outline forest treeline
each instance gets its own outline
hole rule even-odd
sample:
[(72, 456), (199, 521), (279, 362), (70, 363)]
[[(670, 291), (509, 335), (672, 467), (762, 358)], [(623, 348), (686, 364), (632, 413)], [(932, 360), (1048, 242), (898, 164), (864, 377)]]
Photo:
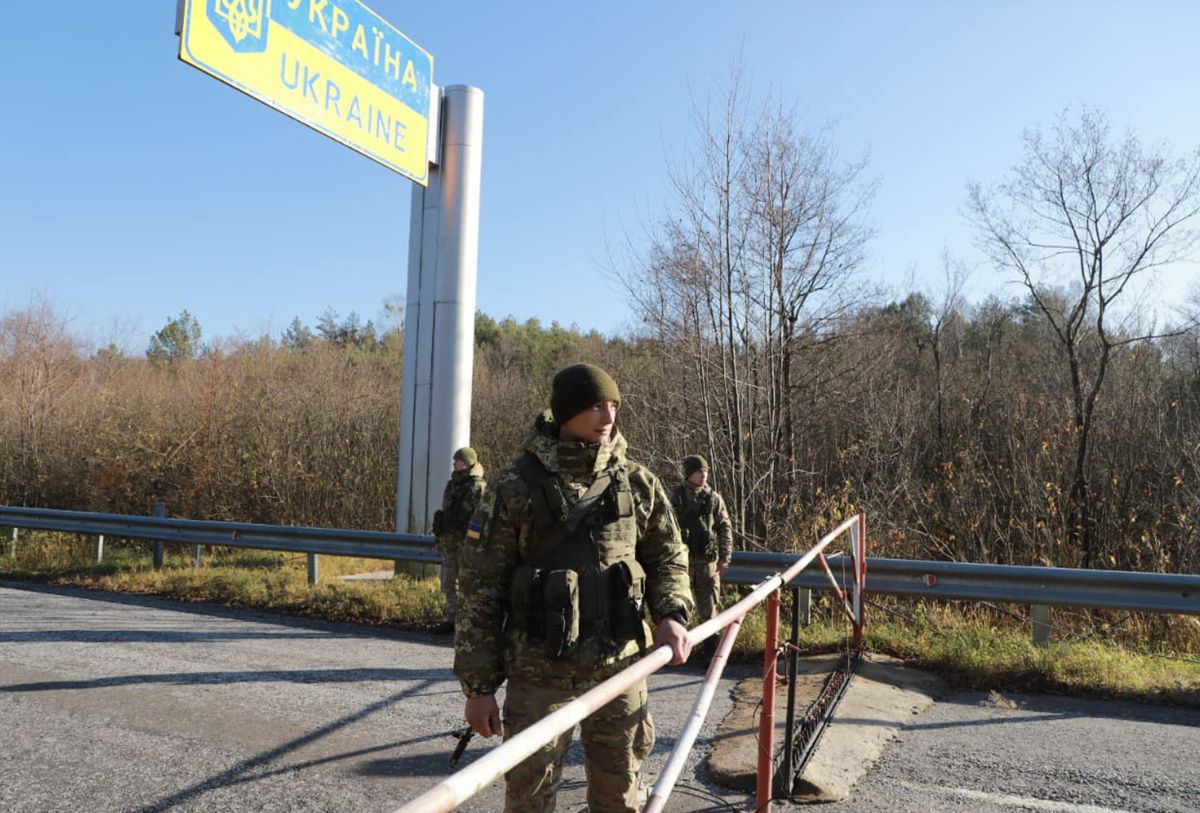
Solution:
[[(1200, 217), (1200, 151), (1180, 158), (1112, 130), (1103, 114), (1084, 109), (1023, 133), (1014, 169), (993, 183), (970, 183), (965, 208), (993, 279), (1009, 293), (969, 304), (962, 261), (947, 255), (940, 289), (887, 295), (865, 283), (874, 190), (865, 161), (844, 161), (829, 130), (810, 131), (778, 104), (749, 112), (735, 85), (723, 102), (696, 112), (696, 144), (672, 170), (673, 195), (641, 249), (615, 262), (613, 308), (629, 306), (639, 325), (623, 337), (477, 316), (471, 441), (490, 470), (509, 461), (547, 395), (556, 368), (586, 360), (610, 369), (624, 393), (619, 422), (638, 458), (671, 483), (685, 454), (703, 454), (730, 507), (741, 548), (782, 550), (804, 545), (853, 510), (867, 511), (876, 555), (1200, 573), (1200, 292), (1164, 321), (1144, 306), (1156, 271), (1194, 265)], [(176, 516), (375, 529), (393, 528), (403, 343), (400, 306), (389, 304), (390, 328), (327, 312), (314, 330), (297, 319), (280, 335), (203, 344), (201, 326), (186, 310), (166, 324), (136, 358), (110, 347), (92, 353), (49, 303), (35, 303), (0, 318), (0, 502), (140, 514), (161, 499)]]
[[(730, 474), (736, 462), (722, 438), (709, 432), (721, 405), (699, 391), (687, 352), (654, 338), (625, 339), (528, 322), (477, 317), (472, 436), (490, 470), (509, 460), (545, 399), (550, 378), (561, 365), (586, 358), (611, 370), (623, 389), (620, 423), (637, 457), (673, 483), (682, 456), (698, 452), (712, 458), (715, 486), (736, 498), (740, 546), (759, 549), (794, 549), (854, 509), (868, 511), (878, 555), (1032, 564), (1080, 565), (1083, 560), (1069, 505), (1076, 436), (1061, 366), (1043, 324), (1028, 304), (992, 302), (941, 313), (924, 296), (848, 312), (836, 329), (841, 339), (809, 347), (794, 384), (794, 468), (784, 472), (765, 401), (746, 404), (749, 432), (739, 452), (753, 476), (738, 493)], [(317, 336), (299, 346), (280, 340), (233, 341), (173, 361), (89, 351), (51, 306), (44, 303), (0, 318), (0, 501), (6, 504), (143, 514), (158, 500), (180, 517), (375, 529), (394, 528), (402, 343), (396, 334), (368, 346)], [(1125, 346), (1112, 363), (1110, 388), (1097, 422), (1089, 475), (1097, 567), (1199, 572), (1196, 517), (1200, 509), (1200, 331)]]

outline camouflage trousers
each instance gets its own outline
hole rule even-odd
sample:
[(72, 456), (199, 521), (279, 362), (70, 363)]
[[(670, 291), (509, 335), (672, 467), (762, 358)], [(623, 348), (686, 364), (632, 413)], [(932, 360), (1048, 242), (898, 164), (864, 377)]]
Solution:
[(442, 563), (440, 569), (440, 585), (446, 602), (445, 618), (446, 622), (454, 623), (457, 607), (457, 586), (459, 551), (459, 542), (445, 539), (440, 539), (438, 544), (442, 555)]
[(694, 617), (689, 619), (689, 626), (693, 627), (710, 619), (714, 616), (719, 605), (720, 577), (715, 561), (692, 560), (689, 565), (690, 584), (696, 607), (696, 613)]
[[(585, 755), (588, 813), (637, 813), (641, 762), (650, 752), (654, 742), (654, 726), (647, 707), (647, 686), (643, 681), (580, 722), (581, 740)], [(573, 732), (567, 731), (552, 740), (506, 774), (506, 813), (549, 813), (555, 809), (557, 792), (561, 783), (563, 763)], [(583, 693), (585, 689), (563, 689), (510, 679), (504, 709), (504, 738), (508, 739)]]

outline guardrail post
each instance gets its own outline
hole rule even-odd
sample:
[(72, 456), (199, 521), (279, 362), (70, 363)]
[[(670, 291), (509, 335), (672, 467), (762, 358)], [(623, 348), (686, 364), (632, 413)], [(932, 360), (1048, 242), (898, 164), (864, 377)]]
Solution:
[(440, 565), (424, 562), (418, 562), (402, 560), (393, 560), (394, 571), (393, 576), (406, 575), (415, 579), (440, 578)]
[(198, 544), (192, 545), (193, 561), (193, 568), (199, 568), (202, 566), (202, 545)]
[(757, 801), (755, 809), (757, 813), (770, 813), (772, 796), (775, 723), (775, 694), (777, 675), (778, 645), (778, 626), (780, 605), (779, 590), (774, 590), (768, 598), (765, 650), (764, 655), (763, 702), (759, 728), (759, 759), (757, 775)]
[(94, 544), (94, 562), (98, 564), (102, 563), (103, 558), (104, 540), (104, 534), (100, 534), (96, 536)]
[(806, 627), (811, 625), (812, 621), (812, 591), (808, 588), (800, 588), (799, 593), (801, 620), (802, 625)]
[(11, 530), (10, 549), (9, 556), (15, 559), (16, 557), (17, 542), (19, 533), (19, 529), (14, 526)]
[(1046, 646), (1049, 642), (1049, 609), (1048, 605), (1031, 605), (1031, 615), (1033, 624), (1032, 639), (1035, 646)]
[(309, 585), (317, 585), (319, 582), (319, 562), (318, 555), (310, 552), (307, 556), (307, 576)]
[[(152, 546), (152, 557), (154, 570), (162, 570), (164, 563), (165, 546), (163, 541), (159, 540), (154, 540)], [(153, 511), (153, 516), (163, 518), (167, 517), (167, 511), (165, 503), (161, 502), (156, 502)]]

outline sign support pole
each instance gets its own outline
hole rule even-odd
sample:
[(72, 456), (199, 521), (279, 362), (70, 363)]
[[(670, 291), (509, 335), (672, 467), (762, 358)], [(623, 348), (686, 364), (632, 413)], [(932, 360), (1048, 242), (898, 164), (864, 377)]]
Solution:
[(469, 444), (482, 152), (483, 92), (476, 87), (457, 85), (443, 89), (440, 123), (440, 164), (430, 168), (428, 187), (414, 186), (411, 211), (397, 494), (397, 532), (428, 533), (434, 511), (440, 506), (441, 488), (449, 473), (453, 450)]

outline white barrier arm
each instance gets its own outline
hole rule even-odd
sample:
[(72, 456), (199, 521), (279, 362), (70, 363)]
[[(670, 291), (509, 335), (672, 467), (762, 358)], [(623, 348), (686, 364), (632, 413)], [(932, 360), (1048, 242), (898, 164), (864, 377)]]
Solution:
[(852, 622), (857, 623), (857, 618), (854, 611), (851, 607), (846, 594), (837, 580), (828, 564), (827, 558), (823, 556), (817, 556), (818, 560), (835, 594), (840, 601), (842, 607)]
[(706, 674), (703, 687), (694, 704), (688, 720), (680, 734), (644, 808), (642, 813), (661, 813), (686, 763), (688, 755), (706, 717), (722, 673), (743, 619), (739, 617), (726, 628), (717, 651), (712, 660)]
[[(501, 744), (473, 763), (443, 780), (419, 797), (396, 809), (393, 813), (449, 813), (498, 777), (517, 765), (554, 737), (572, 728), (581, 720), (670, 662), (672, 658), (672, 648), (663, 644), (630, 666)], [(694, 646), (742, 617), (751, 609), (798, 574), (841, 533), (859, 521), (854, 517), (844, 522), (823, 538), (784, 572), (764, 580), (746, 597), (708, 621), (688, 631), (688, 638)]]
[(448, 813), (470, 798), (496, 778), (517, 765), (554, 737), (572, 728), (581, 720), (671, 661), (673, 654), (670, 646), (663, 645), (620, 672), (501, 744), (476, 761), (442, 781), (425, 793), (397, 809), (394, 813)]

